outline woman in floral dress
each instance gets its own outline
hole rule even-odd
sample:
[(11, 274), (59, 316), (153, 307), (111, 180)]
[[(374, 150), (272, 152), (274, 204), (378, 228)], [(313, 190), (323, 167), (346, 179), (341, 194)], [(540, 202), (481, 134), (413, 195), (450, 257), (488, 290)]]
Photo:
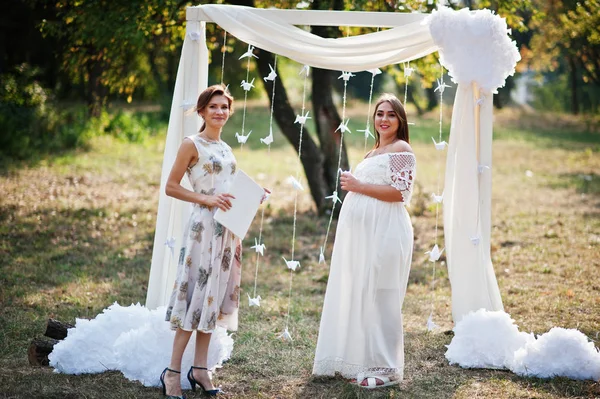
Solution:
[[(180, 377), (182, 356), (193, 331), (197, 331), (194, 364), (187, 375), (194, 392), (197, 384), (205, 392), (214, 396), (220, 391), (214, 388), (207, 369), (207, 355), (211, 334), (218, 325), (232, 331), (237, 330), (241, 269), (241, 240), (213, 219), (216, 209), (230, 210), (233, 196), (227, 192), (236, 171), (236, 161), (231, 149), (221, 138), (222, 129), (232, 112), (233, 99), (224, 86), (214, 85), (203, 91), (199, 96), (196, 109), (205, 122), (197, 135), (184, 138), (166, 184), (166, 194), (180, 200), (192, 202), (193, 209), (185, 234), (180, 254), (176, 282), (167, 310), (166, 318), (176, 332), (171, 361), (161, 376), (164, 394), (170, 397), (181, 397)], [(193, 185), (193, 191), (184, 188), (180, 183), (185, 174)]]
[(341, 188), (348, 191), (340, 212), (314, 362), (313, 374), (333, 376), (338, 373), (357, 382), (362, 388), (375, 388), (396, 384), (402, 379), (404, 362), (402, 316), (401, 312), (411, 263), (413, 244), (413, 229), (405, 205), (409, 203), (415, 176), (416, 161), (410, 145), (406, 115), (401, 103), (394, 95), (383, 95), (375, 105), (374, 124), (376, 132), (376, 145), (357, 166), (354, 173), (344, 172), (341, 177)]

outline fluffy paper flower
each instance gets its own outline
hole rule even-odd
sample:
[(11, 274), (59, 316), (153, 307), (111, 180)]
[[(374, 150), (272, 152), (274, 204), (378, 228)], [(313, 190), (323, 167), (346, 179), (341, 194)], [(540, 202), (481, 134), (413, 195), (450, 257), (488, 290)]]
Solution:
[(491, 368), (495, 369), (510, 368), (516, 350), (535, 340), (532, 334), (520, 332), (512, 319), (507, 313), (500, 311), (493, 312), (481, 309), (476, 312), (472, 312), (465, 316), (461, 321), (457, 323), (453, 330), (455, 334), (445, 355), (450, 364), (457, 364), (465, 368)]
[(521, 58), (516, 43), (509, 38), (505, 19), (486, 9), (482, 10), (472, 11), (466, 8), (456, 11), (446, 7), (441, 7), (432, 12), (431, 16), (427, 18), (425, 23), (429, 24), (430, 31), (435, 43), (439, 47), (440, 60), (455, 83), (468, 83), (475, 81), (485, 91), (496, 93), (498, 88), (504, 86), (506, 78), (514, 74), (516, 64)]
[(560, 376), (576, 379), (600, 380), (600, 353), (584, 334), (577, 330), (554, 327), (548, 332), (540, 336), (534, 341), (529, 342), (522, 348), (516, 351), (512, 371), (519, 375), (543, 378), (549, 378)]

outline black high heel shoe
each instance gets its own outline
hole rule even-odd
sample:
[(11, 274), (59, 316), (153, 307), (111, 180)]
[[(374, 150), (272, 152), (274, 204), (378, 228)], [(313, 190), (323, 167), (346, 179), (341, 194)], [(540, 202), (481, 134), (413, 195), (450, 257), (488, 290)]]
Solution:
[(180, 371), (178, 371), (171, 369), (167, 367), (163, 371), (160, 376), (160, 381), (162, 385), (163, 392), (163, 396), (166, 396), (167, 399), (185, 399), (185, 396), (181, 395), (183, 396), (166, 395), (166, 386), (164, 380), (165, 375), (167, 371), (169, 371), (175, 373), (180, 374)]
[(209, 370), (205, 367), (201, 367), (191, 366), (190, 370), (189, 370), (187, 375), (188, 381), (189, 381), (193, 392), (197, 391), (196, 390), (196, 385), (197, 385), (201, 388), (204, 393), (210, 396), (217, 396), (221, 391), (221, 389), (217, 388), (216, 389), (208, 390), (199, 382), (194, 378), (193, 373), (193, 369), (205, 370)]

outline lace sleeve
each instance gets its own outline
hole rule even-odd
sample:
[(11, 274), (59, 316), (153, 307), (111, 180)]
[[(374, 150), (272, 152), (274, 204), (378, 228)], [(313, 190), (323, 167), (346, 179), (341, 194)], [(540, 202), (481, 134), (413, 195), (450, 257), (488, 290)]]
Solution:
[(391, 153), (389, 159), (389, 169), (391, 185), (402, 193), (403, 201), (405, 204), (409, 204), (412, 194), (414, 181), (416, 174), (416, 161), (414, 155), (408, 152), (402, 153)]

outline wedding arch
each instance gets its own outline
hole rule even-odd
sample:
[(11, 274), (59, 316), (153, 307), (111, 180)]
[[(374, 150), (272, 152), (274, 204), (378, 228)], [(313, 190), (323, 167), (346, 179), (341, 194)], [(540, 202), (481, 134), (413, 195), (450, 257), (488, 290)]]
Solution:
[[(438, 51), (441, 63), (457, 85), (447, 153), (443, 200), (446, 258), (452, 292), (452, 312), (454, 321), (458, 323), (467, 313), (483, 308), (489, 310), (504, 310), (490, 255), (493, 109), (493, 95), (512, 73), (520, 56), (504, 20), (489, 10), (453, 10), (442, 6), (430, 14), (263, 9), (226, 5), (204, 5), (187, 8), (187, 28), (174, 91), (162, 168), (159, 204), (146, 306), (151, 309), (167, 304), (178, 267), (174, 248), (180, 248), (182, 232), (190, 211), (189, 205), (166, 196), (164, 189), (169, 172), (183, 138), (196, 133), (200, 129), (201, 119), (184, 111), (193, 106), (200, 92), (207, 87), (209, 54), (206, 44), (206, 23), (214, 23), (246, 43), (312, 67), (352, 72), (356, 72), (410, 61)], [(321, 38), (295, 26), (297, 25), (352, 26), (391, 28), (385, 30), (353, 37), (330, 39)]]

